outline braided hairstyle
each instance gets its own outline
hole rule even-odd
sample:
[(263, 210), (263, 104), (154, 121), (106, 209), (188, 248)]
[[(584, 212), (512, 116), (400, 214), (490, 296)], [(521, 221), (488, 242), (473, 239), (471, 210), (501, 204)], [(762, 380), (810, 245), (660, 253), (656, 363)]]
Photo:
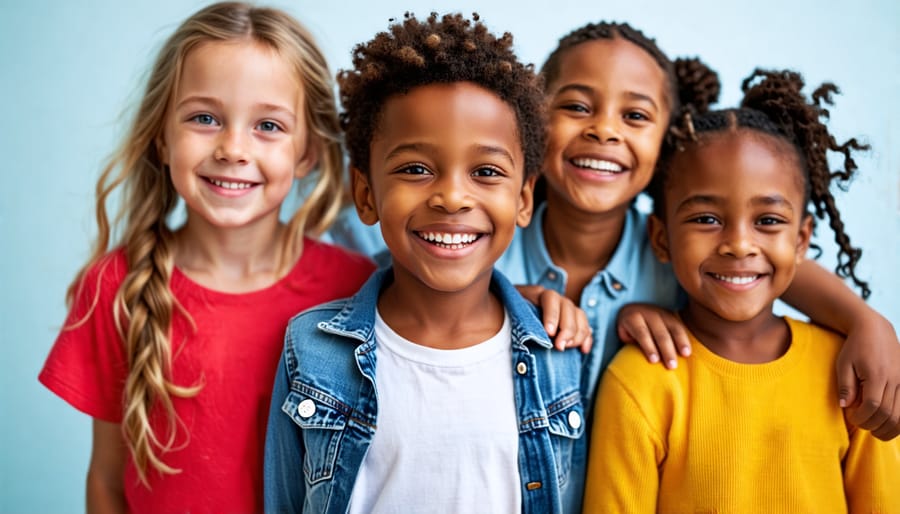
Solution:
[[(129, 268), (114, 298), (114, 320), (128, 359), (128, 373), (124, 388), (122, 430), (140, 481), (146, 485), (149, 470), (169, 475), (180, 471), (165, 464), (163, 454), (176, 448), (175, 443), (179, 422), (172, 399), (195, 396), (202, 384), (184, 385), (173, 383), (171, 370), (173, 350), (170, 332), (174, 315), (183, 314), (192, 325), (189, 314), (183, 310), (169, 287), (174, 267), (175, 238), (166, 221), (177, 205), (178, 196), (157, 145), (181, 77), (184, 60), (191, 50), (207, 42), (230, 41), (252, 41), (270, 48), (290, 64), (305, 92), (304, 120), (310, 131), (309, 143), (320, 151), (318, 175), (304, 203), (287, 223), (278, 260), (280, 273), (284, 273), (302, 249), (303, 234), (323, 232), (338, 213), (343, 170), (340, 135), (331, 77), (325, 60), (307, 29), (284, 11), (237, 2), (221, 2), (204, 7), (184, 21), (164, 43), (150, 71), (145, 90), (125, 138), (104, 169), (96, 187), (96, 215), (98, 233), (92, 254), (69, 288), (66, 301), (69, 305), (96, 284), (86, 284), (89, 270), (98, 266), (101, 278), (110, 260), (106, 252), (121, 245)], [(106, 203), (116, 190), (125, 193), (117, 219), (111, 222)], [(63, 329), (73, 329), (84, 324), (98, 304), (99, 286), (86, 315)], [(152, 421), (158, 413), (164, 416), (166, 430), (155, 431)], [(118, 239), (114, 229), (122, 229)]]
[[(854, 138), (839, 144), (825, 125), (829, 115), (825, 105), (832, 105), (832, 95), (839, 90), (833, 83), (823, 83), (808, 98), (801, 92), (805, 82), (798, 72), (787, 70), (778, 71), (757, 69), (742, 82), (743, 99), (739, 108), (709, 111), (709, 106), (717, 101), (719, 89), (716, 74), (696, 62), (677, 61), (676, 75), (693, 78), (681, 83), (680, 95), (683, 106), (672, 123), (666, 138), (649, 191), (654, 201), (654, 213), (661, 218), (665, 213), (664, 192), (670, 176), (671, 161), (675, 154), (712, 133), (745, 129), (770, 135), (786, 143), (793, 151), (803, 173), (804, 191), (804, 204), (813, 208), (814, 220), (827, 218), (839, 249), (835, 271), (841, 278), (850, 278), (860, 290), (863, 298), (867, 298), (871, 292), (868, 284), (855, 274), (862, 251), (851, 244), (830, 188), (834, 183), (845, 192), (857, 169), (853, 156), (854, 152), (870, 148)], [(830, 170), (827, 158), (829, 150), (843, 156), (842, 167), (834, 171)], [(821, 247), (812, 246), (821, 254)]]
[(539, 173), (545, 144), (543, 101), (541, 84), (531, 65), (522, 65), (512, 50), (513, 38), (508, 32), (499, 37), (491, 33), (475, 13), (470, 21), (459, 14), (447, 14), (441, 17), (433, 13), (424, 21), (417, 20), (412, 13), (406, 13), (400, 23), (393, 20), (388, 32), (380, 32), (369, 42), (357, 45), (353, 52), (353, 69), (341, 71), (338, 75), (340, 97), (344, 110), (340, 115), (352, 166), (368, 175), (371, 142), (378, 127), (383, 106), (390, 97), (404, 94), (417, 87), (437, 83), (472, 82), (494, 93), (512, 108), (515, 113), (524, 156), (526, 176)]

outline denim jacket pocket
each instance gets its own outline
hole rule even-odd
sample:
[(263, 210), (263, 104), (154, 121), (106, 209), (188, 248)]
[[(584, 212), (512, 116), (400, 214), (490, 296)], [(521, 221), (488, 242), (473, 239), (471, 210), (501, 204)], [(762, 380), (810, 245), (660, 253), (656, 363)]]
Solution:
[(580, 392), (574, 391), (547, 406), (549, 426), (559, 477), (560, 487), (566, 484), (572, 464), (576, 444), (585, 432), (585, 425), (584, 410), (581, 400)]
[(303, 468), (307, 480), (310, 485), (332, 477), (340, 445), (347, 422), (347, 415), (350, 411), (349, 407), (327, 393), (306, 384), (295, 381), (281, 409), (301, 428), (304, 447), (304, 459)]

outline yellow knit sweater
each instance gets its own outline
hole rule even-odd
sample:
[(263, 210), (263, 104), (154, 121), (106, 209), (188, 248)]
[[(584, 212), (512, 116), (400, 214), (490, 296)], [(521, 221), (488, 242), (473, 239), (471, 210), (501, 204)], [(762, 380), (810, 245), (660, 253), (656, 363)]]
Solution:
[(740, 364), (718, 357), (692, 337), (693, 357), (679, 360), (678, 368), (672, 371), (648, 363), (638, 347), (629, 344), (620, 351), (603, 376), (597, 400), (591, 443), (585, 501), (585, 513), (817, 513), (900, 513), (900, 437), (886, 443), (846, 423), (838, 403), (834, 363), (842, 341), (838, 336), (815, 326), (787, 318), (792, 334), (792, 344), (784, 356), (766, 364)]

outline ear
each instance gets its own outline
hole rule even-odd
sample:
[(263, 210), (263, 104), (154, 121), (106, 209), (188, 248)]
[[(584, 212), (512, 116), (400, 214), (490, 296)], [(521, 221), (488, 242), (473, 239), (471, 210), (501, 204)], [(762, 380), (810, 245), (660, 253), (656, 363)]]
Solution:
[(805, 259), (809, 249), (813, 228), (813, 219), (811, 215), (806, 214), (801, 222), (797, 240), (796, 255), (797, 263), (799, 264)]
[(373, 225), (378, 222), (378, 214), (376, 208), (374, 194), (367, 178), (364, 173), (354, 166), (350, 171), (351, 173), (351, 191), (358, 215), (361, 221), (367, 225)]
[(317, 165), (321, 151), (319, 142), (310, 139), (307, 144), (305, 153), (295, 167), (294, 177), (298, 179), (305, 177)]
[(518, 226), (525, 227), (529, 224), (533, 213), (533, 200), (534, 186), (538, 177), (537, 175), (533, 175), (526, 178), (520, 191), (519, 204), (519, 208), (516, 219)]
[(663, 221), (655, 215), (649, 215), (647, 228), (650, 243), (658, 260), (663, 263), (670, 262), (671, 258), (668, 242), (668, 236), (666, 227)]

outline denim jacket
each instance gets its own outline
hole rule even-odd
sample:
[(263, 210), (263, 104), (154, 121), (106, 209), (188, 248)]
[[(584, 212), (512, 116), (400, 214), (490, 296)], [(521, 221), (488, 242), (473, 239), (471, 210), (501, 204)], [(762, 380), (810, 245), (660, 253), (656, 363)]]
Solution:
[[(287, 328), (285, 344), (274, 387), (266, 440), (264, 475), (266, 512), (347, 513), (356, 477), (377, 428), (378, 397), (374, 386), (376, 369), (374, 327), (378, 294), (392, 278), (391, 268), (377, 271), (354, 297), (317, 306), (294, 317)], [(585, 469), (573, 469), (573, 463), (584, 466), (585, 456), (574, 456), (572, 451), (585, 446), (574, 444), (585, 433), (584, 412), (579, 389), (581, 358), (577, 350), (561, 351), (553, 349), (533, 306), (524, 300), (504, 276), (495, 270), (490, 287), (505, 306), (511, 323), (512, 362), (509, 369), (513, 377), (519, 432), (519, 467), (523, 513), (563, 513), (563, 507), (581, 499), (581, 492), (568, 489), (570, 474), (584, 475)]]

